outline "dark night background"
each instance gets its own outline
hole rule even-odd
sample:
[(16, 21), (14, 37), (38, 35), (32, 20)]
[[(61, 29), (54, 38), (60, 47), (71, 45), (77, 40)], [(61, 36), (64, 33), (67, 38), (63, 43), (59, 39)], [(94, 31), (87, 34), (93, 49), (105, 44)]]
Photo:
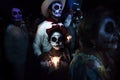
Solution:
[[(6, 27), (9, 21), (9, 14), (10, 14), (9, 12), (12, 7), (20, 7), (23, 13), (23, 17), (26, 17), (31, 15), (31, 14), (33, 15), (32, 18), (33, 19), (37, 18), (38, 16), (41, 20), (43, 17), (41, 13), (41, 5), (43, 1), (44, 0), (0, 0), (0, 22), (1, 20), (0, 26), (0, 48), (2, 52), (3, 47), (1, 45), (3, 45), (3, 35), (4, 37), (3, 33), (4, 35), (5, 25)], [(119, 17), (119, 21), (120, 19), (120, 0), (83, 0), (81, 7), (81, 9), (83, 12), (83, 13), (87, 11), (88, 10), (92, 10), (98, 6), (100, 6), (98, 5), (104, 6), (112, 10), (114, 10), (112, 11), (116, 14), (115, 15)], [(64, 12), (68, 12), (67, 5), (66, 6), (64, 10), (66, 11)], [(31, 61), (29, 61), (32, 63), (35, 63)], [(31, 65), (30, 67), (32, 68)], [(70, 0), (66, 0), (68, 1)], [(33, 72), (35, 72), (34, 70)]]
[[(11, 7), (16, 6), (21, 7), (24, 13), (24, 16), (29, 15), (31, 13), (35, 15), (36, 16), (40, 16), (40, 11), (41, 13), (40, 9), (41, 5), (43, 1), (44, 0), (0, 0), (0, 16), (7, 17), (7, 16), (9, 13), (8, 12)], [(96, 6), (101, 5), (105, 6), (115, 11), (117, 15), (119, 14), (120, 2), (119, 0), (83, 0), (82, 5), (81, 4), (82, 8), (83, 11), (89, 10), (96, 7)], [(68, 1), (70, 0), (66, 0)]]

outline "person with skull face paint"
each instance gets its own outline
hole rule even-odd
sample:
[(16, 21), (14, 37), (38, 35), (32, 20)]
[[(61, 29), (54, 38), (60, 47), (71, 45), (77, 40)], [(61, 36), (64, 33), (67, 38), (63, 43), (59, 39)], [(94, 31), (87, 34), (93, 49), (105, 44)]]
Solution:
[[(66, 28), (64, 26), (62, 22), (61, 23), (62, 11), (63, 11), (66, 0), (46, 0), (42, 3), (41, 10), (44, 17), (45, 15), (46, 19), (46, 20), (39, 24), (38, 27), (35, 38), (33, 45), (34, 53), (37, 57), (37, 59), (40, 64), (42, 63), (41, 60), (41, 59), (45, 58), (41, 56), (48, 55), (51, 50), (53, 50), (53, 48), (59, 51), (59, 47), (61, 46), (61, 43), (57, 42), (60, 44), (58, 45), (55, 43), (56, 38), (57, 38), (58, 39), (58, 36), (52, 40), (52, 43), (49, 37), (50, 35), (49, 36), (49, 31), (51, 31), (55, 29), (60, 29), (62, 30), (62, 34), (65, 36), (63, 38), (65, 39), (63, 43), (66, 44), (69, 42), (70, 42), (71, 37), (68, 33)], [(44, 61), (44, 65), (45, 67), (49, 67), (50, 66), (49, 63), (50, 65), (49, 61)], [(58, 34), (59, 33), (55, 33), (54, 35)], [(45, 72), (48, 73), (50, 71)], [(44, 76), (47, 76), (45, 75), (41, 74)], [(48, 59), (50, 58), (48, 57), (47, 57)], [(43, 71), (44, 74), (45, 71)], [(60, 37), (60, 33), (59, 36)], [(61, 40), (60, 38), (59, 41), (60, 40)], [(42, 71), (41, 72), (42, 74)]]
[(60, 17), (61, 19), (63, 9), (66, 1), (64, 0), (45, 0), (42, 5), (41, 8), (41, 9), (43, 16), (45, 16), (47, 19), (40, 24), (39, 24), (35, 38), (33, 45), (34, 50), (34, 54), (38, 57), (45, 52), (49, 52), (52, 48), (52, 46), (48, 40), (48, 35), (46, 31), (50, 29), (59, 28), (63, 29), (63, 32), (65, 36), (66, 40), (66, 42), (70, 42), (71, 37), (68, 33), (66, 29), (62, 23), (61, 24)]
[(5, 56), (8, 63), (8, 65), (10, 68), (11, 73), (8, 75), (10, 75), (13, 77), (8, 79), (15, 80), (24, 80), (24, 70), (26, 59), (27, 52), (28, 48), (28, 43), (29, 41), (27, 28), (23, 20), (23, 16), (21, 10), (18, 8), (17, 7), (13, 7), (11, 10), (11, 15), (12, 23), (9, 24), (6, 30), (5, 35), (4, 44), (5, 52)]
[(81, 43), (80, 51), (77, 51), (72, 60), (70, 66), (70, 72), (72, 80), (117, 80), (115, 76), (116, 74), (116, 69), (113, 56), (115, 55), (114, 52), (117, 48), (118, 42), (118, 34), (116, 30), (117, 28), (115, 21), (113, 17), (113, 16), (109, 10), (103, 7), (97, 7), (95, 10), (86, 12), (83, 20), (79, 26), (79, 40)]
[[(65, 37), (63, 32), (61, 28), (53, 28), (55, 29), (51, 29), (47, 30), (48, 36), (48, 40), (52, 46), (52, 49), (50, 51), (43, 54), (41, 54), (41, 56), (40, 63), (43, 71), (44, 73), (44, 69), (49, 71), (46, 72), (46, 76), (48, 76), (48, 79), (53, 80), (59, 79), (60, 80), (69, 80), (69, 70), (70, 56), (69, 51), (65, 46), (64, 41), (65, 43)], [(53, 61), (51, 60), (54, 59), (54, 58), (59, 59), (59, 63), (58, 61), (56, 68), (55, 66)], [(48, 62), (48, 64), (45, 63)], [(64, 76), (66, 77), (63, 77)]]

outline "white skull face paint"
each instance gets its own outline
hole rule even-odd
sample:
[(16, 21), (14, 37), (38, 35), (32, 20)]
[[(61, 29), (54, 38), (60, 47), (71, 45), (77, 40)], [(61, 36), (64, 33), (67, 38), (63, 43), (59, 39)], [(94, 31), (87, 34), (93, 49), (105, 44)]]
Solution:
[(55, 2), (57, 3), (53, 3), (52, 8), (52, 12), (53, 16), (57, 17), (61, 17), (62, 11), (62, 4), (60, 3)]
[(22, 14), (20, 9), (18, 8), (12, 8), (12, 16), (14, 21), (21, 21), (22, 19)]
[(54, 32), (51, 37), (50, 40), (50, 42), (52, 46), (55, 50), (59, 50), (61, 47), (63, 43), (62, 42), (62, 34), (58, 32)]
[(116, 49), (117, 48), (118, 40), (118, 35), (116, 29), (117, 29), (115, 23), (113, 19), (109, 17), (105, 18), (104, 18), (101, 24), (98, 35), (98, 42), (101, 46), (102, 44), (102, 47), (112, 49)]

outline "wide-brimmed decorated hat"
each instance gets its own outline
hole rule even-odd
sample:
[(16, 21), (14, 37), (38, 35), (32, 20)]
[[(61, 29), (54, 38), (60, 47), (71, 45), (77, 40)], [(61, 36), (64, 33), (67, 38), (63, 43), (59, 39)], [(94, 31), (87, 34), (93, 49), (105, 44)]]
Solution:
[(47, 17), (49, 16), (48, 9), (49, 5), (53, 2), (56, 1), (60, 1), (62, 4), (63, 8), (61, 9), (64, 9), (65, 4), (66, 0), (44, 0), (41, 6), (41, 11), (44, 16)]

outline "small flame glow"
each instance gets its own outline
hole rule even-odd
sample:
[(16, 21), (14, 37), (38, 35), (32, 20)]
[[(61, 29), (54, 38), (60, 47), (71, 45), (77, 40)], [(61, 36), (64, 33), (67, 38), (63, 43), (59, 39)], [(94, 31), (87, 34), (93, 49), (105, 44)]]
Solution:
[(70, 34), (68, 37), (67, 35), (67, 42), (71, 42), (70, 41), (72, 37)]
[(51, 57), (51, 60), (55, 67), (56, 68), (57, 68), (60, 61), (60, 57), (54, 56), (55, 57)]

